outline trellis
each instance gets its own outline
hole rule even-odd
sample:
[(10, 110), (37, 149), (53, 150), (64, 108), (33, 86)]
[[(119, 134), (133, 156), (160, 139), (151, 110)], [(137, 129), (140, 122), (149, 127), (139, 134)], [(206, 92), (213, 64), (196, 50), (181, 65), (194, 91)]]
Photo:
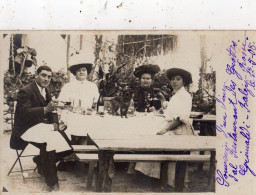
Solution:
[(136, 58), (141, 57), (143, 58), (148, 57), (160, 55), (163, 51), (164, 56), (165, 55), (169, 52), (174, 50), (176, 48), (177, 44), (177, 36), (173, 35), (119, 35), (118, 38), (118, 42), (117, 46), (119, 52), (132, 56)]

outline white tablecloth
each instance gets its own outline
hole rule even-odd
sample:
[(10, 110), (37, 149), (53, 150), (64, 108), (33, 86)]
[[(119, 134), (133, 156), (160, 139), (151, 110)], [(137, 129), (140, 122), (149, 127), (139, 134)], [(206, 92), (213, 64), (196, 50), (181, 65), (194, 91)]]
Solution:
[(136, 116), (125, 118), (121, 118), (120, 116), (104, 115), (104, 117), (97, 115), (83, 115), (75, 113), (67, 112), (62, 112), (61, 118), (67, 125), (67, 130), (65, 131), (68, 137), (71, 137), (71, 135), (82, 136), (86, 136), (91, 132), (98, 132), (102, 134), (106, 134), (107, 137), (112, 135), (108, 135), (114, 132), (123, 136), (136, 135), (155, 135), (159, 130), (165, 123), (165, 119), (162, 117), (156, 116), (152, 113), (145, 114), (143, 113), (136, 113)]
[(25, 132), (21, 137), (24, 140), (30, 142), (43, 143), (47, 143), (46, 149), (47, 151), (51, 151), (56, 150), (56, 152), (60, 152), (64, 151), (71, 150), (70, 146), (69, 145), (64, 138), (58, 131), (54, 131), (54, 127), (53, 124), (49, 124), (41, 123), (32, 127)]

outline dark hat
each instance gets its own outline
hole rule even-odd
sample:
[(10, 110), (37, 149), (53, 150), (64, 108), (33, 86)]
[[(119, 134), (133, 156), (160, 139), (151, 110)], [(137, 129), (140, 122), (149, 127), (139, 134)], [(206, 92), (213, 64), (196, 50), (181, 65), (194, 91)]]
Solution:
[(87, 74), (89, 75), (92, 69), (93, 62), (89, 59), (85, 59), (85, 57), (84, 56), (80, 54), (77, 54), (73, 56), (70, 59), (70, 65), (68, 69), (71, 73), (75, 75), (77, 70), (83, 67), (85, 67), (87, 70)]
[(171, 80), (172, 77), (177, 76), (181, 76), (183, 79), (185, 87), (186, 86), (192, 83), (192, 77), (191, 73), (185, 70), (177, 68), (170, 68), (172, 69), (168, 69), (166, 72), (166, 75), (169, 80)]
[(158, 65), (146, 64), (147, 65), (142, 65), (136, 68), (135, 67), (134, 75), (139, 78), (140, 78), (142, 74), (147, 73), (153, 75), (159, 72), (160, 70), (159, 66)]

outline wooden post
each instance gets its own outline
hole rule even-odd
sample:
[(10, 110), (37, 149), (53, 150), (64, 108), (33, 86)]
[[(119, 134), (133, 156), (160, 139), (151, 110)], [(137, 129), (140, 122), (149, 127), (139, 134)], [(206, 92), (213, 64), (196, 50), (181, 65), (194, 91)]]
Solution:
[(124, 36), (126, 35), (121, 35), (122, 37), (122, 51), (124, 54)]
[(163, 41), (163, 35), (161, 35), (160, 46), (160, 50), (159, 55), (162, 55), (160, 54), (164, 55), (163, 47), (163, 43), (164, 39)]
[(14, 36), (12, 33), (11, 38), (11, 57), (13, 70), (14, 76), (16, 74), (15, 71), (14, 55)]
[(143, 56), (143, 60), (146, 56), (147, 49), (146, 51), (147, 44), (148, 36), (149, 35), (146, 35), (144, 45)]
[(215, 176), (216, 164), (215, 160), (216, 162), (216, 151), (211, 151), (210, 164), (210, 168), (208, 182), (208, 191), (212, 191), (215, 192)]
[(66, 56), (67, 68), (68, 81), (70, 82), (70, 72), (68, 70), (69, 65), (70, 51), (70, 35), (68, 35), (67, 38), (67, 52)]
[(114, 151), (105, 151), (99, 150), (98, 154), (99, 158), (98, 174), (97, 179), (96, 188), (96, 192), (111, 192), (112, 179), (114, 175), (113, 171), (114, 161), (113, 162)]
[(83, 35), (80, 35), (80, 50), (84, 49), (83, 48)]
[(200, 74), (201, 86), (199, 86), (200, 91), (198, 92), (202, 95), (200, 96), (203, 96), (203, 89), (202, 89), (203, 87), (204, 75), (206, 67), (206, 56), (205, 47), (206, 43), (205, 40), (205, 35), (200, 35), (200, 49), (201, 65), (201, 72), (198, 74)]

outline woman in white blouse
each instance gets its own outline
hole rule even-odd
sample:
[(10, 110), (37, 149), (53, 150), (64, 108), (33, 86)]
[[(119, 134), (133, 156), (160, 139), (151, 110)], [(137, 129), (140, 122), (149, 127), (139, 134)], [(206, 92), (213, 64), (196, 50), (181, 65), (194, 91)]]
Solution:
[(96, 84), (87, 80), (87, 77), (90, 73), (92, 69), (92, 63), (87, 63), (87, 62), (83, 57), (83, 55), (79, 54), (76, 55), (71, 57), (70, 60), (70, 65), (69, 70), (75, 77), (75, 79), (69, 83), (65, 84), (61, 90), (61, 91), (58, 98), (59, 101), (67, 102), (71, 102), (71, 105), (75, 108), (80, 108), (84, 110), (85, 110), (92, 107), (93, 103), (96, 103), (99, 97), (99, 95), (98, 88)]
[(190, 94), (186, 91), (185, 87), (192, 83), (192, 77), (190, 73), (182, 69), (174, 68), (166, 70), (166, 74), (167, 76), (170, 81), (171, 86), (173, 90), (173, 95), (167, 105), (167, 108), (164, 115), (166, 119), (166, 125), (156, 134), (158, 135), (162, 135), (166, 133), (177, 135), (193, 135), (193, 129), (191, 125), (190, 124), (190, 118), (189, 118), (192, 107), (192, 98)]
[[(173, 95), (170, 100), (167, 104), (167, 108), (165, 112), (165, 122), (157, 133), (157, 135), (194, 135), (193, 128), (189, 118), (192, 107), (192, 98), (190, 94), (186, 91), (185, 87), (190, 85), (192, 82), (192, 78), (191, 73), (182, 69), (177, 68), (173, 68), (166, 71), (166, 75), (170, 81), (171, 86), (173, 90)], [(187, 166), (187, 163), (181, 162), (176, 163), (170, 162), (172, 163), (168, 163), (168, 167), (167, 178), (168, 178), (167, 185), (174, 187), (176, 191), (182, 191), (183, 187), (185, 174)], [(151, 177), (160, 178), (160, 171), (161, 167), (160, 163), (137, 163), (135, 169)], [(175, 182), (175, 169), (177, 174), (179, 174), (179, 179)], [(162, 182), (162, 187), (165, 187)]]

